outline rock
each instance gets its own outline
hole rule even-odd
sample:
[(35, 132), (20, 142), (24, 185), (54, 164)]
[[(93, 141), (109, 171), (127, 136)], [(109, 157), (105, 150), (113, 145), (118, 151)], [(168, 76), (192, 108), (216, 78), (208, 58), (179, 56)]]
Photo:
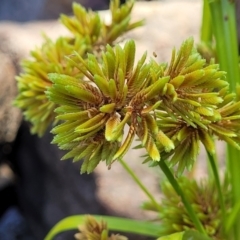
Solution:
[(107, 210), (101, 204), (96, 195), (97, 191), (94, 174), (88, 175), (80, 175), (80, 168), (79, 164), (74, 164), (70, 161), (59, 161), (64, 154), (55, 145), (51, 145), (52, 136), (49, 132), (41, 138), (34, 136), (29, 133), (29, 127), (27, 123), (23, 123), (19, 130), (13, 146), (13, 150), (8, 159), (14, 167), (17, 179), (16, 185), (19, 205), (36, 240), (42, 240), (52, 226), (65, 217), (77, 214), (106, 214)]
[(21, 111), (12, 105), (12, 101), (17, 94), (17, 90), (15, 82), (15, 76), (17, 72), (16, 66), (12, 57), (8, 55), (3, 53), (0, 48), (0, 84), (1, 88), (0, 95), (0, 127), (0, 143), (5, 142), (11, 142), (14, 140), (17, 129), (18, 130), (21, 119)]
[(28, 228), (26, 222), (26, 221), (22, 215), (21, 214), (18, 208), (14, 207), (9, 209), (4, 213), (4, 214), (0, 220), (0, 234), (1, 240), (8, 240), (12, 239), (12, 240), (16, 239), (21, 240), (33, 240), (33, 239), (30, 234), (29, 236)]

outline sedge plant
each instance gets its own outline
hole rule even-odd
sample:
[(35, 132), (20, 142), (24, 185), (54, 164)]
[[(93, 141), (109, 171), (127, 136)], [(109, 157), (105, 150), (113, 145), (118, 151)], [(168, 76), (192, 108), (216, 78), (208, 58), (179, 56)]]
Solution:
[[(106, 24), (97, 13), (85, 9), (77, 4), (73, 4), (73, 17), (61, 15), (61, 21), (71, 33), (70, 37), (62, 36), (54, 42), (46, 36), (43, 46), (31, 52), (32, 59), (23, 61), (23, 73), (17, 77), (19, 93), (14, 104), (22, 109), (25, 117), (32, 125), (31, 132), (42, 136), (48, 127), (52, 127), (53, 143), (66, 152), (62, 159), (73, 159), (73, 163), (82, 160), (81, 173), (91, 173), (101, 161), (105, 162), (108, 169), (118, 160), (150, 199), (143, 205), (143, 209), (157, 212), (157, 218), (155, 222), (139, 221), (116, 217), (86, 216), (70, 216), (54, 226), (45, 239), (53, 239), (60, 232), (79, 228), (79, 232), (74, 237), (79, 240), (126, 240), (124, 234), (109, 234), (109, 230), (135, 233), (150, 236), (160, 240), (175, 239), (211, 240), (240, 239), (238, 224), (240, 217), (240, 193), (237, 185), (239, 177), (238, 171), (240, 164), (237, 157), (240, 146), (240, 92), (236, 84), (240, 80), (239, 73), (234, 3), (226, 0), (212, 1), (204, 0), (203, 21), (201, 36), (202, 42), (196, 48), (193, 38), (186, 39), (178, 50), (173, 49), (170, 63), (160, 63), (153, 59), (147, 60), (147, 52), (136, 62), (135, 55), (137, 47), (133, 39), (119, 45), (119, 39), (124, 33), (142, 25), (144, 21), (131, 22), (131, 11), (135, 3), (131, 0), (122, 5), (116, 0), (111, 0), (110, 7), (112, 20), (111, 24)], [(143, 148), (147, 151), (142, 161), (150, 167), (159, 167), (167, 178), (161, 184), (163, 199), (157, 199), (151, 194), (123, 159), (126, 153), (133, 145), (135, 138), (140, 142), (135, 148)], [(193, 169), (202, 144), (207, 152), (211, 174), (208, 178), (199, 182), (185, 177), (185, 170), (189, 171)], [(228, 161), (224, 179), (220, 178), (215, 143), (218, 139), (228, 143)]]

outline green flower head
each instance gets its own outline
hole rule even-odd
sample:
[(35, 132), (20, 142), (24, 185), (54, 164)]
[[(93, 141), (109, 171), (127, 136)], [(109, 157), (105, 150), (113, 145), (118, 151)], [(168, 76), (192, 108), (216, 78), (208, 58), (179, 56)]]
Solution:
[[(219, 203), (219, 199), (215, 182), (211, 180), (207, 179), (202, 180), (200, 183), (195, 180), (190, 180), (185, 177), (181, 177), (177, 180), (179, 184), (182, 189), (185, 189), (184, 193), (189, 202), (194, 210), (197, 216), (201, 222), (207, 233), (212, 239), (217, 240), (221, 240), (225, 239), (222, 232), (223, 227), (223, 223), (221, 221), (222, 217), (221, 207)], [(143, 208), (146, 210), (150, 210), (158, 212), (158, 220), (161, 225), (161, 235), (167, 235), (192, 229), (195, 229), (194, 225), (186, 209), (183, 204), (181, 199), (175, 191), (169, 182), (165, 180), (161, 184), (161, 189), (163, 194), (163, 198), (161, 200), (160, 209), (156, 209), (152, 203), (148, 202), (144, 203)], [(226, 179), (222, 186), (225, 201), (225, 205), (230, 211), (231, 201), (229, 183)]]
[[(133, 41), (129, 41), (122, 48), (117, 44), (115, 48), (108, 45), (100, 58), (89, 53), (86, 60), (76, 52), (68, 59), (70, 64), (81, 72), (84, 77), (78, 78), (60, 74), (49, 74), (49, 79), (54, 83), (46, 92), (51, 102), (59, 106), (55, 111), (57, 115), (56, 119), (64, 122), (52, 130), (55, 135), (53, 142), (58, 144), (60, 148), (69, 151), (62, 159), (72, 158), (76, 161), (84, 159), (81, 172), (91, 172), (102, 159), (110, 167), (113, 161), (123, 157), (130, 147), (136, 136), (140, 141), (139, 147), (144, 147), (148, 154), (145, 162), (151, 161), (151, 165), (156, 165), (160, 158), (168, 160), (171, 166), (178, 166), (177, 171), (180, 175), (185, 168), (191, 169), (198, 155), (200, 142), (202, 142), (210, 154), (215, 154), (214, 137), (225, 140), (238, 148), (239, 136), (238, 124), (239, 114), (238, 107), (240, 103), (235, 100), (234, 95), (227, 92), (228, 85), (225, 79), (225, 72), (219, 71), (217, 64), (206, 65), (205, 62), (193, 47), (193, 39), (191, 38), (183, 43), (178, 53), (173, 50), (171, 65), (159, 64), (152, 60), (146, 64), (146, 53), (135, 65), (135, 45)], [(124, 136), (124, 131), (128, 132)]]
[(22, 63), (23, 73), (19, 76), (17, 78), (19, 93), (15, 101), (15, 104), (22, 109), (26, 120), (30, 121), (32, 125), (31, 131), (41, 136), (43, 135), (49, 125), (54, 122), (55, 115), (54, 110), (56, 107), (55, 103), (49, 102), (45, 94), (46, 88), (52, 85), (52, 84), (48, 77), (48, 73), (54, 72), (71, 75), (72, 76), (79, 76), (82, 74), (74, 67), (73, 67), (66, 61), (65, 56), (71, 54), (77, 48), (79, 54), (84, 54), (86, 45), (83, 40), (76, 38), (75, 40), (61, 37), (54, 42), (47, 38), (41, 48), (39, 48), (31, 52), (32, 59), (23, 61)]
[[(80, 55), (76, 54), (75, 59), (68, 60), (86, 76), (80, 79), (58, 74), (50, 74), (49, 77), (53, 83), (52, 87), (48, 88), (47, 95), (51, 101), (61, 106), (56, 109), (57, 120), (63, 120), (63, 123), (52, 130), (55, 135), (53, 142), (58, 144), (61, 149), (70, 150), (63, 158), (64, 159), (73, 157), (74, 161), (84, 158), (84, 162), (82, 166), (82, 172), (91, 172), (102, 159), (109, 167), (114, 160), (122, 157), (130, 147), (135, 135), (137, 135), (153, 160), (159, 160), (160, 156), (153, 137), (158, 133), (158, 128), (153, 116), (149, 113), (162, 104), (158, 101), (151, 101), (163, 88), (169, 77), (158, 79), (149, 75), (150, 64), (145, 63), (146, 55), (145, 53), (134, 68), (135, 46), (134, 41), (128, 41), (122, 49), (119, 45), (113, 48), (108, 45), (107, 50), (102, 56), (102, 64), (100, 65), (94, 55), (89, 54), (86, 62)], [(124, 139), (124, 129), (127, 124), (129, 127), (127, 135)]]
[[(155, 112), (158, 127), (162, 131), (156, 136), (162, 139), (163, 133), (172, 141), (175, 147), (174, 149), (168, 149), (163, 143), (166, 141), (162, 141), (158, 148), (161, 153), (162, 159), (168, 159), (171, 166), (178, 166), (177, 171), (180, 175), (185, 168), (191, 169), (198, 155), (200, 142), (202, 142), (205, 147), (210, 154), (215, 154), (214, 138), (218, 138), (222, 140), (227, 141), (239, 149), (239, 126), (238, 122), (239, 116), (239, 102), (235, 101), (234, 94), (228, 94), (228, 84), (225, 80), (225, 72), (219, 70), (218, 64), (206, 64), (206, 62), (195, 49), (193, 46), (193, 39), (190, 38), (183, 43), (177, 54), (173, 49), (171, 62), (164, 72), (164, 76), (170, 78), (159, 98), (162, 102)], [(149, 157), (144, 161), (150, 161)]]
[(101, 52), (105, 49), (107, 43), (114, 45), (114, 41), (121, 35), (130, 30), (142, 25), (142, 21), (130, 23), (131, 18), (130, 16), (134, 2), (129, 0), (124, 4), (120, 6), (119, 0), (113, 0), (110, 5), (112, 18), (112, 22), (108, 25), (100, 18), (99, 14), (90, 10), (88, 11), (80, 5), (75, 3), (73, 5), (74, 16), (72, 17), (61, 15), (61, 22), (74, 34), (70, 37), (60, 37), (57, 41), (53, 41), (46, 37), (45, 41), (41, 47), (31, 52), (31, 59), (23, 61), (22, 65), (23, 69), (23, 73), (17, 77), (19, 93), (15, 102), (16, 106), (22, 109), (25, 117), (32, 125), (31, 131), (41, 136), (45, 133), (46, 129), (55, 121), (55, 115), (54, 110), (57, 106), (53, 103), (49, 102), (45, 94), (46, 89), (52, 84), (48, 77), (48, 73), (57, 73), (75, 77), (81, 77), (81, 72), (67, 61), (65, 57), (71, 55), (75, 50), (81, 57), (86, 58), (86, 53), (93, 53), (97, 56), (101, 56)]
[(80, 233), (76, 233), (75, 235), (75, 239), (78, 240), (127, 240), (127, 238), (118, 234), (111, 234), (111, 236), (107, 236), (109, 235), (108, 227), (107, 229), (107, 223), (103, 220), (99, 221), (96, 221), (96, 219), (89, 215), (90, 216), (87, 216), (85, 221), (83, 225), (79, 226), (79, 229)]
[(116, 40), (125, 33), (135, 28), (143, 25), (143, 20), (135, 22), (131, 22), (131, 14), (134, 4), (134, 0), (127, 0), (125, 4), (120, 4), (120, 0), (112, 0), (109, 7), (110, 11), (111, 18), (111, 22), (107, 23), (101, 20), (99, 13), (88, 10), (76, 3), (73, 3), (73, 11), (74, 15), (71, 17), (62, 14), (60, 20), (71, 33), (75, 36), (80, 35), (80, 36), (88, 39), (90, 43), (96, 51), (101, 51), (108, 44), (113, 45)]

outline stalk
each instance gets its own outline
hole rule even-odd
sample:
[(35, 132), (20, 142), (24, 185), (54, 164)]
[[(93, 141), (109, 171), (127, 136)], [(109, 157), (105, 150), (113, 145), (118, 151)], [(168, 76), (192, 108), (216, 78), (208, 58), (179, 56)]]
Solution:
[(183, 191), (178, 183), (174, 177), (171, 171), (163, 159), (159, 163), (159, 165), (161, 169), (169, 181), (176, 192), (181, 198), (184, 205), (193, 223), (197, 230), (206, 236), (207, 236), (207, 234), (203, 226), (193, 209), (191, 205), (185, 196)]
[[(229, 82), (231, 91), (236, 91), (236, 84), (240, 82), (240, 76), (238, 62), (238, 55), (237, 32), (236, 21), (235, 6), (234, 2), (226, 0), (220, 0), (218, 1), (209, 1), (209, 4), (212, 17), (213, 28), (216, 41), (217, 54), (221, 69), (227, 72), (227, 78)], [(240, 166), (239, 155), (239, 151), (232, 147), (228, 145), (228, 172), (229, 172), (232, 189), (233, 202), (233, 206), (240, 201), (240, 191), (239, 184), (240, 178), (239, 172)], [(240, 240), (240, 214), (238, 214), (234, 226), (234, 240)]]
[(222, 212), (222, 218), (223, 222), (225, 222), (226, 216), (226, 211), (224, 198), (221, 187), (219, 174), (218, 169), (216, 163), (217, 163), (216, 154), (213, 155), (206, 150), (211, 167), (214, 178), (216, 185), (218, 193), (219, 201)]
[(152, 203), (156, 208), (156, 209), (160, 210), (160, 206), (155, 199), (152, 194), (151, 194), (140, 180), (132, 170), (123, 159), (119, 159), (119, 161), (124, 168), (132, 178), (135, 182), (142, 190), (148, 197)]
[(208, 0), (204, 0), (203, 2), (202, 21), (200, 36), (202, 42), (209, 43), (212, 41), (212, 31), (211, 20), (211, 16), (209, 7)]

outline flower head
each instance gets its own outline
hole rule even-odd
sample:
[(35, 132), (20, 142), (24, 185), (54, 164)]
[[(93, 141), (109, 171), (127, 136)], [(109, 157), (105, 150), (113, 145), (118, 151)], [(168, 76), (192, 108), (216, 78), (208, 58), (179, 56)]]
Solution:
[[(205, 62), (193, 47), (193, 39), (190, 38), (183, 43), (178, 53), (173, 50), (171, 65), (159, 64), (152, 60), (147, 64), (145, 53), (135, 66), (135, 45), (133, 41), (129, 41), (121, 48), (118, 44), (114, 47), (108, 46), (100, 58), (89, 53), (86, 60), (77, 53), (67, 60), (85, 77), (78, 78), (59, 74), (50, 74), (49, 77), (54, 84), (47, 89), (47, 95), (51, 101), (60, 106), (56, 110), (57, 115), (56, 119), (64, 122), (52, 130), (55, 135), (53, 142), (58, 144), (60, 148), (69, 151), (62, 159), (72, 158), (76, 161), (85, 158), (80, 172), (91, 172), (102, 159), (109, 166), (116, 160), (123, 157), (130, 147), (135, 136), (141, 141), (139, 147), (144, 147), (147, 151), (147, 158), (144, 162), (151, 161), (152, 166), (161, 159), (169, 161), (171, 166), (178, 165), (177, 171), (180, 175), (185, 168), (191, 169), (198, 155), (200, 142), (202, 142), (210, 154), (215, 154), (214, 137), (218, 137), (238, 147), (239, 133), (237, 121), (239, 118), (238, 101), (234, 100), (234, 96), (227, 93), (228, 83), (224, 80), (225, 72), (219, 71), (217, 64), (206, 65)], [(127, 134), (124, 139), (125, 126), (128, 126)]]
[(66, 61), (65, 56), (71, 54), (77, 48), (79, 54), (84, 54), (86, 50), (86, 45), (83, 39), (75, 38), (77, 39), (71, 39), (60, 37), (54, 42), (48, 38), (45, 39), (45, 43), (39, 48), (31, 52), (32, 59), (23, 61), (22, 66), (24, 71), (21, 75), (17, 77), (19, 93), (15, 101), (15, 104), (22, 109), (26, 120), (30, 121), (32, 125), (31, 131), (41, 136), (43, 135), (49, 125), (53, 122), (55, 117), (54, 110), (56, 107), (55, 103), (49, 102), (45, 94), (46, 88), (52, 85), (52, 84), (48, 77), (48, 73), (55, 72), (79, 77), (81, 74), (77, 69), (73, 67)]
[(73, 3), (73, 10), (74, 16), (70, 17), (65, 15), (61, 15), (61, 21), (66, 27), (75, 36), (80, 35), (80, 36), (88, 39), (94, 48), (96, 52), (100, 50), (101, 51), (107, 44), (114, 45), (113, 43), (121, 36), (125, 33), (135, 28), (143, 25), (143, 21), (131, 22), (131, 14), (134, 4), (134, 0), (127, 0), (125, 4), (120, 4), (120, 0), (111, 0), (109, 8), (110, 8), (111, 22), (107, 23), (101, 20), (99, 13), (88, 10), (88, 11), (83, 7), (77, 3)]
[(30, 121), (32, 125), (31, 131), (41, 136), (45, 133), (46, 129), (55, 121), (55, 115), (54, 110), (57, 106), (53, 102), (49, 102), (45, 94), (46, 89), (53, 84), (48, 77), (48, 73), (57, 73), (80, 78), (82, 73), (73, 65), (66, 61), (66, 56), (70, 56), (75, 50), (81, 57), (85, 59), (88, 53), (93, 53), (97, 56), (101, 56), (102, 51), (105, 49), (107, 43), (114, 45), (114, 41), (120, 36), (127, 31), (142, 25), (142, 21), (130, 23), (131, 18), (130, 15), (134, 2), (130, 1), (120, 6), (119, 0), (115, 0), (110, 3), (112, 17), (112, 21), (109, 26), (101, 19), (98, 13), (87, 10), (80, 5), (75, 3), (73, 5), (74, 17), (69, 17), (62, 14), (61, 19), (62, 23), (74, 34), (70, 37), (61, 37), (54, 42), (47, 37), (41, 47), (31, 52), (32, 59), (23, 61), (23, 73), (17, 77), (19, 93), (15, 102), (18, 107), (22, 109), (26, 120)]
[[(154, 137), (158, 132), (158, 128), (153, 116), (149, 113), (162, 104), (158, 101), (150, 102), (154, 97), (158, 95), (158, 92), (163, 90), (164, 85), (168, 80), (168, 78), (156, 78), (149, 75), (150, 64), (145, 63), (146, 55), (145, 53), (134, 68), (135, 45), (133, 41), (128, 41), (123, 48), (117, 46), (114, 48), (108, 45), (107, 50), (102, 56), (102, 64), (100, 65), (94, 55), (89, 54), (86, 62), (77, 52), (75, 58), (68, 59), (72, 64), (80, 70), (85, 77), (80, 79), (58, 74), (50, 74), (49, 77), (53, 83), (52, 87), (48, 88), (47, 95), (51, 101), (61, 106), (56, 109), (58, 120), (63, 120), (64, 122), (52, 130), (55, 135), (53, 142), (58, 144), (61, 149), (70, 150), (62, 159), (73, 157), (75, 161), (85, 158), (81, 171), (91, 172), (101, 160), (105, 160), (108, 166), (115, 160), (122, 157), (130, 147), (135, 135), (137, 135), (153, 160), (159, 160), (160, 156), (156, 145), (154, 141)], [(129, 129), (126, 137), (124, 139), (124, 129), (127, 124)]]
[[(209, 236), (215, 240), (223, 240), (224, 238), (222, 233), (223, 225), (221, 221), (222, 217), (221, 216), (222, 214), (215, 182), (211, 180), (207, 179), (202, 180), (199, 184), (196, 180), (190, 180), (185, 177), (181, 177), (177, 180), (181, 188), (185, 190), (184, 194), (188, 200)], [(184, 231), (192, 229), (195, 229), (194, 225), (185, 207), (180, 198), (177, 194), (174, 189), (168, 181), (163, 181), (161, 184), (161, 188), (163, 193), (163, 197), (160, 206), (160, 210), (155, 208), (150, 202), (146, 202), (142, 207), (147, 210), (152, 210), (158, 212), (158, 220), (162, 227), (161, 234), (166, 235)], [(229, 211), (230, 209), (231, 203), (229, 183), (228, 183), (227, 178), (222, 185), (222, 189), (225, 197), (225, 205)]]
[[(214, 137), (227, 141), (239, 149), (239, 126), (237, 122), (239, 118), (239, 114), (238, 107), (240, 103), (234, 100), (234, 94), (228, 94), (228, 84), (225, 80), (225, 72), (219, 70), (218, 64), (206, 64), (205, 60), (198, 54), (193, 46), (193, 39), (191, 38), (183, 43), (178, 53), (173, 50), (172, 58), (168, 67), (164, 71), (164, 76), (169, 77), (169, 82), (165, 85), (164, 92), (160, 94), (160, 99), (162, 103), (155, 111), (158, 126), (161, 131), (159, 137), (162, 138), (162, 131), (173, 143), (175, 148), (170, 151), (163, 144), (157, 145), (163, 159), (169, 159), (171, 166), (178, 165), (177, 171), (180, 175), (185, 168), (191, 169), (198, 155), (200, 142), (202, 142), (205, 147), (210, 154), (215, 154)], [(151, 160), (148, 157), (146, 161)]]
[(91, 216), (87, 216), (84, 224), (80, 226), (79, 225), (79, 229), (80, 233), (75, 234), (75, 239), (80, 240), (127, 240), (127, 238), (118, 234), (111, 234), (111, 236), (107, 236), (109, 235), (108, 232), (107, 224), (106, 222), (102, 220), (98, 222)]

